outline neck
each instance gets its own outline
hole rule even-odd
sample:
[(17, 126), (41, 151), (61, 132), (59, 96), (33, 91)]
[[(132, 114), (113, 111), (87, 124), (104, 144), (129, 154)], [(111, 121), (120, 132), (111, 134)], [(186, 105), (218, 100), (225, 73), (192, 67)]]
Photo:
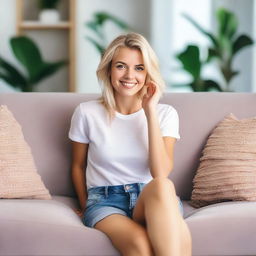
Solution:
[(117, 111), (122, 114), (126, 114), (125, 115), (134, 113), (138, 111), (142, 108), (141, 100), (136, 97), (125, 97), (123, 98), (115, 97), (116, 107), (116, 111)]

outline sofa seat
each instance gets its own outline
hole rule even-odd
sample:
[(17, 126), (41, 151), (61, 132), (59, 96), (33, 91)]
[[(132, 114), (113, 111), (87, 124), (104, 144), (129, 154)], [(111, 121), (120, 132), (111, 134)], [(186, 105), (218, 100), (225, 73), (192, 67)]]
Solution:
[[(120, 254), (111, 245), (111, 241), (102, 232), (84, 226), (80, 218), (74, 213), (73, 209), (77, 208), (77, 199), (63, 196), (53, 196), (52, 200), (8, 199), (2, 199), (0, 202), (0, 219), (1, 233), (4, 235), (0, 245), (1, 251), (1, 255), (65, 255), (110, 255), (116, 256)], [(193, 255), (197, 256), (204, 255), (229, 255), (236, 256), (255, 255), (255, 250), (252, 246), (252, 240), (256, 240), (256, 235), (254, 231), (256, 228), (256, 202), (225, 202), (211, 205), (197, 209), (191, 206), (188, 201), (183, 201), (184, 211), (184, 217), (191, 231), (193, 239), (193, 247), (198, 249), (193, 251)], [(13, 245), (10, 253), (10, 244)], [(251, 254), (248, 253), (251, 246)], [(222, 253), (225, 248), (225, 254)]]
[(236, 256), (256, 255), (255, 245), (256, 237), (256, 202), (240, 202), (224, 202), (207, 206), (192, 210), (187, 216), (186, 221), (191, 231), (193, 239), (193, 247), (197, 249), (193, 251), (193, 255), (221, 255), (219, 256), (228, 255)]
[(27, 256), (46, 255), (119, 255), (111, 244), (110, 240), (101, 232), (97, 230), (85, 227), (79, 218), (73, 210), (77, 205), (76, 200), (69, 197), (53, 196), (52, 200), (6, 199), (0, 200), (0, 218), (1, 236), (0, 245), (1, 251), (0, 255), (25, 255)]

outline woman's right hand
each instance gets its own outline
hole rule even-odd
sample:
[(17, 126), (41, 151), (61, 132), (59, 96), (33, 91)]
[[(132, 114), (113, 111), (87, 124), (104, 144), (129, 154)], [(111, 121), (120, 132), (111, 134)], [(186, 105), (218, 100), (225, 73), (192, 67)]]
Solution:
[(81, 218), (83, 215), (84, 210), (80, 209), (74, 209), (75, 213)]

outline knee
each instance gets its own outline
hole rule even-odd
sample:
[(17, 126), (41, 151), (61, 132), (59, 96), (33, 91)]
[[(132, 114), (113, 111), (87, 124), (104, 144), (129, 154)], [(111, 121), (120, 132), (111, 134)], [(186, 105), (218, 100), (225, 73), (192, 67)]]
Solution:
[(169, 197), (171, 196), (176, 197), (176, 194), (175, 187), (172, 181), (168, 178), (160, 177), (156, 177), (158, 178), (155, 178), (149, 183), (150, 193), (151, 196), (156, 197), (159, 199), (166, 199), (167, 195)]

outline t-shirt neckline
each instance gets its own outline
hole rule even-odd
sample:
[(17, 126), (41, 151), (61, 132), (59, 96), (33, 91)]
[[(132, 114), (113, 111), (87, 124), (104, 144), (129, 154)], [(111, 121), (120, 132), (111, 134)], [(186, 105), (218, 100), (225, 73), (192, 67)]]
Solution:
[(123, 119), (128, 119), (133, 118), (139, 115), (143, 112), (143, 108), (141, 108), (141, 109), (133, 113), (129, 114), (123, 114), (117, 111), (115, 111), (116, 116)]

